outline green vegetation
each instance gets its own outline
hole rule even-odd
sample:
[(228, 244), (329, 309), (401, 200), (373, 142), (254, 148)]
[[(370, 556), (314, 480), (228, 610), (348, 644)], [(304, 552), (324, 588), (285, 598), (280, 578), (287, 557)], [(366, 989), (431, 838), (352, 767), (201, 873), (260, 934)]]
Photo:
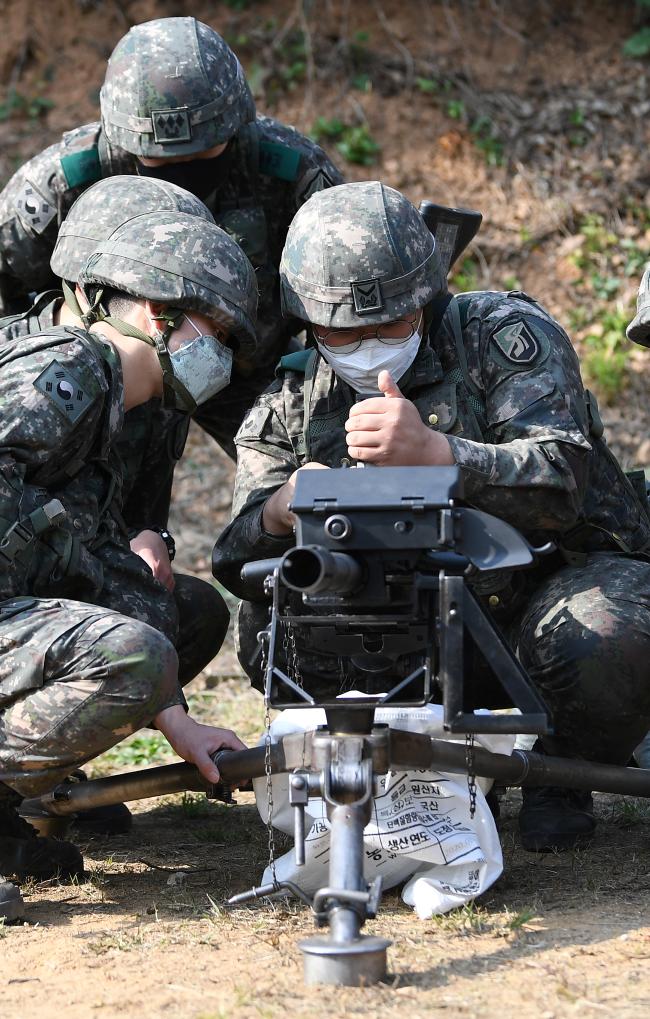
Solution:
[(431, 78), (417, 77), (416, 80), (416, 85), (420, 92), (427, 94), (434, 94), (438, 92), (439, 88), (438, 82)]
[(454, 292), (466, 292), (478, 289), (478, 267), (476, 261), (472, 257), (468, 256), (462, 260), (453, 273), (450, 278), (450, 283)]
[[(504, 161), (504, 146), (498, 135), (496, 126), (489, 116), (481, 115), (472, 120), (469, 115), (464, 102), (460, 99), (452, 98), (447, 101), (446, 112), (449, 117), (455, 120), (463, 122), (468, 128), (472, 139), (476, 147), (484, 154), (487, 164), (491, 166), (501, 166)], [(423, 81), (432, 86), (437, 86), (433, 80), (425, 79), (418, 79), (418, 86), (421, 91), (435, 92), (435, 87), (422, 88), (419, 83)]]
[(162, 733), (155, 731), (141, 730), (138, 734), (122, 742), (102, 756), (102, 763), (112, 770), (137, 766), (158, 764), (175, 758), (175, 755)]
[(488, 116), (480, 116), (470, 124), (470, 131), (475, 145), (484, 155), (488, 166), (501, 166), (504, 161), (504, 147), (496, 132), (495, 125)]
[(637, 22), (642, 25), (632, 36), (627, 39), (623, 46), (623, 52), (625, 56), (637, 59), (646, 57), (650, 55), (650, 25), (641, 24), (650, 17), (650, 0), (634, 0), (637, 17)]
[(335, 147), (348, 162), (363, 165), (370, 165), (375, 162), (380, 147), (371, 135), (367, 124), (347, 125), (337, 118), (328, 119), (320, 116), (314, 123), (310, 133), (312, 138), (318, 142), (325, 140), (335, 143)]
[(515, 931), (520, 930), (536, 916), (535, 910), (528, 908), (524, 908), (508, 919), (506, 925), (510, 930)]
[(433, 916), (433, 922), (437, 928), (446, 932), (453, 932), (466, 935), (482, 933), (492, 926), (490, 914), (484, 907), (477, 905), (473, 900), (461, 907), (444, 914)]
[(631, 828), (650, 821), (650, 805), (647, 801), (640, 799), (624, 798), (622, 801), (616, 804), (612, 819), (613, 823), (618, 827), (625, 829)]
[(611, 402), (619, 395), (625, 383), (630, 346), (625, 337), (625, 329), (634, 313), (634, 305), (630, 295), (630, 283), (639, 279), (647, 257), (643, 233), (650, 223), (647, 209), (630, 208), (629, 212), (629, 230), (613, 232), (600, 214), (587, 216), (579, 225), (580, 245), (569, 258), (580, 272), (574, 285), (580, 297), (580, 306), (570, 315), (570, 324), (577, 338), (583, 341), (586, 349), (583, 364), (588, 383), (593, 385), (606, 402)]
[(569, 134), (568, 139), (571, 145), (575, 147), (583, 147), (587, 142), (589, 137), (587, 132), (583, 127), (585, 120), (585, 112), (577, 107), (569, 116), (569, 120), (573, 128)]
[(447, 104), (447, 115), (451, 118), (457, 120), (464, 120), (466, 116), (466, 111), (464, 101), (457, 99), (450, 99)]
[(12, 87), (8, 92), (5, 100), (0, 103), (0, 121), (5, 121), (12, 118), (26, 118), (34, 121), (43, 115), (55, 105), (53, 101), (41, 96), (26, 96)]

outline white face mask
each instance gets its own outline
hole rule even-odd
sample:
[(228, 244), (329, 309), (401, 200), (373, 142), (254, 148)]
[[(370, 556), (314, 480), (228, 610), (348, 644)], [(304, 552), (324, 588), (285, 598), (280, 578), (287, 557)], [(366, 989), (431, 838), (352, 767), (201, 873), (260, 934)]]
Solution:
[(422, 338), (419, 332), (415, 332), (409, 339), (398, 345), (390, 345), (382, 342), (376, 338), (369, 338), (362, 341), (358, 349), (351, 353), (343, 354), (317, 343), (319, 351), (338, 377), (342, 379), (358, 392), (379, 392), (377, 378), (381, 370), (388, 370), (396, 384), (415, 360)]
[[(199, 406), (226, 387), (230, 381), (233, 357), (232, 350), (224, 345), (215, 336), (203, 334), (188, 314), (184, 312), (184, 317), (196, 332), (197, 338), (185, 343), (172, 352), (168, 350), (173, 375), (185, 388), (195, 405)], [(190, 413), (194, 410), (196, 406), (187, 405), (185, 399), (181, 393), (174, 391), (174, 404), (177, 409)]]
[(233, 356), (232, 352), (213, 336), (200, 334), (196, 339), (182, 346), (170, 355), (174, 376), (185, 386), (198, 407), (226, 387), (230, 380)]

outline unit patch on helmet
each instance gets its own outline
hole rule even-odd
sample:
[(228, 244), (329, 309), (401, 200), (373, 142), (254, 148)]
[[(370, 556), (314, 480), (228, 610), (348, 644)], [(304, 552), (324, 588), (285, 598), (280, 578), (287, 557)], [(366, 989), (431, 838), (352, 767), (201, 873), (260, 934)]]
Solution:
[(25, 181), (22, 191), (16, 202), (17, 213), (24, 226), (38, 234), (42, 234), (56, 215), (56, 206), (42, 195), (40, 191), (30, 181)]
[(508, 323), (495, 331), (491, 337), (497, 349), (497, 360), (507, 367), (516, 366), (523, 370), (547, 357), (549, 352), (549, 343), (545, 333), (530, 320), (519, 319)]
[(358, 315), (362, 315), (382, 310), (384, 307), (384, 300), (379, 279), (370, 279), (361, 281), (351, 282), (351, 289), (355, 310)]
[(34, 387), (50, 399), (58, 409), (71, 424), (75, 424), (84, 414), (93, 401), (91, 397), (84, 389), (70, 369), (64, 367), (54, 359), (44, 370), (33, 383)]
[(155, 143), (162, 144), (191, 141), (192, 133), (188, 109), (185, 107), (167, 110), (152, 110), (151, 117)]

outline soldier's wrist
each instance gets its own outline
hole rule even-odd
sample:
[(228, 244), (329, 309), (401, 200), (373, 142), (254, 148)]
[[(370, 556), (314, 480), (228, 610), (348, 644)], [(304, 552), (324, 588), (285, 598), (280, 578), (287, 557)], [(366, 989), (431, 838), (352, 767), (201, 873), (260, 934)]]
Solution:
[[(263, 530), (269, 537), (285, 537), (292, 533), (293, 527), (286, 508), (288, 504), (287, 497), (283, 491), (284, 486), (267, 499), (263, 507), (261, 521)], [(286, 509), (283, 512), (283, 501)]]

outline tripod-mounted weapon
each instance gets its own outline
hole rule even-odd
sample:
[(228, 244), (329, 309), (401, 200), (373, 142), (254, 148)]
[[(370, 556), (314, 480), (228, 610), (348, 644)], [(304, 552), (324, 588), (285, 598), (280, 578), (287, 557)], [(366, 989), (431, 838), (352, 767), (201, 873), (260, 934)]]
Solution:
[[(549, 725), (545, 706), (470, 586), (473, 575), (526, 568), (550, 548), (533, 549), (514, 528), (492, 516), (462, 505), (462, 482), (458, 468), (404, 468), (315, 470), (298, 474), (292, 509), (296, 517), (296, 546), (281, 559), (248, 564), (245, 578), (256, 579), (272, 598), (271, 621), (261, 636), (264, 651), (267, 706), (323, 706), (327, 725), (311, 733), (296, 733), (254, 749), (216, 755), (223, 783), (209, 788), (192, 765), (178, 764), (61, 787), (33, 802), (48, 815), (69, 815), (76, 810), (187, 789), (205, 789), (208, 795), (228, 800), (231, 790), (252, 778), (290, 773), (290, 800), (295, 812), (295, 862), (304, 862), (305, 810), (311, 796), (324, 798), (331, 830), (329, 883), (311, 899), (296, 885), (272, 883), (234, 898), (233, 902), (291, 891), (312, 907), (317, 925), (329, 927), (329, 935), (302, 941), (307, 983), (368, 984), (383, 978), (389, 941), (360, 934), (365, 921), (375, 915), (381, 898), (380, 882), (366, 883), (363, 871), (363, 831), (369, 817), (376, 777), (394, 768), (464, 772), (493, 778), (506, 785), (548, 785), (650, 796), (650, 773), (640, 770), (555, 758), (518, 750), (508, 757), (472, 746), (474, 733), (544, 733)], [(374, 724), (375, 709), (382, 705), (422, 705), (437, 695), (443, 701), (446, 730), (467, 735), (466, 746)], [(466, 647), (474, 642), (521, 715), (475, 715), (465, 704)], [(328, 689), (308, 666), (297, 675), (287, 662), (285, 634), (306, 635), (291, 655), (300, 662), (301, 648), (308, 648), (308, 658), (333, 652), (348, 664), (366, 697), (338, 697), (338, 683), (332, 680)]]

